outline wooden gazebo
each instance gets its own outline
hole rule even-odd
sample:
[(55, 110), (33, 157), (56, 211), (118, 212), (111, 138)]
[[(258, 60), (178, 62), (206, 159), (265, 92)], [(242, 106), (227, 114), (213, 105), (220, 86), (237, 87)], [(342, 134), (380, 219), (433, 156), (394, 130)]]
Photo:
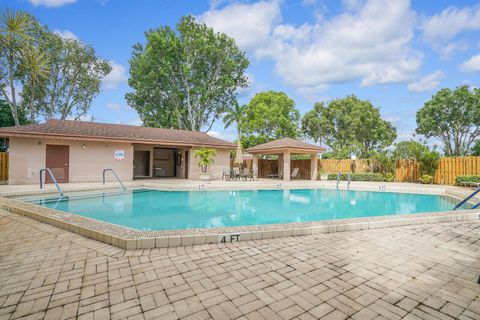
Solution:
[(283, 138), (255, 146), (247, 149), (247, 152), (253, 155), (253, 169), (258, 171), (258, 155), (278, 155), (279, 166), (278, 164), (279, 172), (283, 167), (283, 180), (290, 180), (291, 176), (291, 154), (307, 154), (311, 155), (311, 180), (317, 180), (317, 154), (326, 151), (325, 148), (290, 138)]

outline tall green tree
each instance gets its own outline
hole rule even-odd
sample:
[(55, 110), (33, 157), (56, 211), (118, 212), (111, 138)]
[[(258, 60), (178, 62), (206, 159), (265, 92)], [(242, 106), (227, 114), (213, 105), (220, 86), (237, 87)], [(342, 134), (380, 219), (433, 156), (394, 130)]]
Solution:
[(146, 32), (146, 45), (136, 44), (133, 48), (133, 55), (130, 61), (130, 77), (128, 82), (134, 91), (126, 95), (127, 102), (138, 112), (143, 124), (150, 127), (170, 127), (198, 131), (203, 130), (208, 131), (216, 120), (234, 103), (237, 89), (246, 87), (248, 83), (245, 71), (249, 63), (244, 52), (240, 51), (233, 40), (224, 34), (216, 32), (204, 24), (197, 23), (192, 16), (186, 16), (181, 19), (177, 26), (177, 31), (165, 26)]
[(112, 69), (108, 62), (98, 57), (94, 49), (90, 46), (73, 39), (65, 39), (47, 30), (43, 30), (39, 42), (40, 50), (45, 53), (49, 60), (49, 75), (37, 83), (34, 89), (28, 87), (28, 82), (25, 88), (25, 100), (30, 99), (29, 95), (36, 93), (39, 97), (38, 101), (41, 114), (47, 119), (61, 119), (72, 118), (77, 120), (86, 115), (94, 98), (98, 95), (101, 89), (101, 81)]
[(241, 129), (240, 124), (244, 115), (244, 114), (246, 107), (245, 105), (241, 105), (235, 100), (232, 106), (229, 107), (224, 114), (223, 119), (225, 125), (225, 129), (229, 128), (229, 127), (235, 123), (236, 124), (237, 132), (237, 142), (239, 149), (241, 146)]
[[(34, 124), (37, 113), (37, 108), (35, 104), (35, 88), (39, 81), (47, 79), (50, 71), (50, 61), (48, 57), (42, 52), (38, 48), (31, 46), (29, 46), (24, 49), (22, 56), (21, 72), (25, 74), (24, 75), (25, 80), (24, 83), (24, 92), (29, 92), (28, 99), (28, 103), (30, 115), (30, 122)], [(29, 86), (30, 91), (26, 90)]]
[(355, 153), (361, 157), (367, 157), (375, 151), (379, 151), (392, 144), (396, 137), (396, 130), (391, 123), (383, 119), (380, 114), (379, 109), (375, 107), (367, 100), (360, 100), (354, 95), (350, 95), (345, 98), (334, 100), (326, 106), (322, 103), (317, 103), (312, 111), (306, 114), (303, 119), (302, 126), (305, 135), (315, 140), (321, 138), (333, 149), (334, 153), (348, 156), (351, 153)]
[(324, 137), (325, 132), (322, 129), (322, 123), (321, 114), (324, 108), (324, 103), (315, 103), (314, 108), (308, 112), (302, 117), (301, 122), (301, 129), (304, 135), (309, 138), (313, 139), (315, 143), (321, 142)]
[(416, 132), (424, 135), (428, 138), (433, 137), (438, 138), (444, 144), (444, 152), (446, 156), (464, 156), (468, 154), (472, 145), (480, 135), (480, 89), (476, 88), (471, 90), (468, 86), (464, 85), (452, 90), (448, 88), (439, 90), (417, 113), (416, 117), (417, 125)]
[(300, 116), (300, 112), (295, 107), (294, 101), (288, 97), (285, 93), (281, 92), (267, 91), (255, 95), (246, 107), (244, 111), (244, 115), (240, 123), (240, 128), (242, 131), (242, 145), (246, 148), (275, 139), (289, 137), (296, 138), (298, 134), (298, 128)]
[(16, 127), (19, 125), (18, 108), (16, 87), (20, 80), (18, 75), (22, 57), (22, 52), (31, 40), (31, 34), (34, 29), (35, 21), (32, 16), (22, 11), (16, 11), (5, 9), (0, 14), (0, 93), (8, 104)]

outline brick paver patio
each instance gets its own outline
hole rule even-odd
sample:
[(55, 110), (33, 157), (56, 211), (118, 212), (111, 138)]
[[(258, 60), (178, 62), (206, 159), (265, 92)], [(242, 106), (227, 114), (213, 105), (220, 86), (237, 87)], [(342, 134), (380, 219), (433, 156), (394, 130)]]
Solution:
[(0, 319), (194, 319), (370, 319), (480, 319), (480, 285), (476, 283), (480, 272), (480, 222), (448, 223), (402, 227), (245, 242), (225, 245), (208, 245), (162, 249), (126, 251), (11, 213), (0, 211)]

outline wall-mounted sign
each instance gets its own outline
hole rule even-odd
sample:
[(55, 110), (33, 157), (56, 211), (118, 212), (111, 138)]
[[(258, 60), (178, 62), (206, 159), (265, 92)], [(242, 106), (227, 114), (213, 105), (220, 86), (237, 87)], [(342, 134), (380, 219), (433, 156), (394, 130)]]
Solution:
[(115, 160), (119, 160), (120, 161), (125, 159), (125, 150), (120, 149), (116, 149), (118, 150), (115, 150), (114, 157)]

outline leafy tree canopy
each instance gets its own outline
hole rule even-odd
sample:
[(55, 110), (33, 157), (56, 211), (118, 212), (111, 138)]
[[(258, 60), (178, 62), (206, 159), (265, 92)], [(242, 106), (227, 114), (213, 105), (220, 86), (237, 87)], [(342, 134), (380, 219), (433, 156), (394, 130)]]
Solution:
[(216, 32), (204, 24), (197, 23), (192, 16), (186, 16), (181, 19), (177, 26), (177, 32), (166, 26), (146, 32), (147, 42), (145, 46), (136, 43), (133, 48), (133, 55), (130, 61), (130, 72), (129, 85), (135, 90), (125, 96), (127, 101), (138, 113), (145, 126), (153, 127), (170, 127), (197, 131), (210, 129), (215, 120), (219, 118), (226, 109), (234, 103), (237, 89), (246, 87), (248, 83), (245, 71), (249, 64), (244, 52), (240, 51), (233, 40), (224, 34)]
[(244, 115), (239, 125), (242, 133), (242, 144), (245, 149), (258, 144), (285, 137), (296, 138), (300, 115), (299, 111), (295, 108), (295, 104), (293, 100), (288, 97), (285, 93), (281, 92), (267, 91), (255, 95), (247, 105), (244, 111)]
[[(8, 104), (5, 100), (0, 99), (0, 127), (5, 127), (12, 126), (16, 125), (14, 120)], [(19, 109), (18, 115), (19, 119), (19, 124), (26, 124), (28, 123), (26, 115), (24, 110), (23, 109)]]
[(348, 155), (354, 153), (361, 157), (367, 157), (373, 153), (391, 145), (396, 138), (396, 130), (391, 123), (381, 118), (379, 109), (375, 107), (367, 100), (360, 100), (354, 95), (350, 95), (345, 98), (334, 100), (326, 106), (322, 103), (316, 103), (313, 109), (302, 118), (302, 129), (304, 134), (316, 141), (323, 141), (332, 148), (334, 154)]
[[(16, 126), (20, 124), (19, 115), (20, 109), (29, 110), (31, 122), (37, 121), (38, 116), (48, 119), (54, 118), (63, 119), (69, 118), (78, 119), (87, 113), (93, 99), (100, 93), (101, 81), (111, 70), (109, 63), (97, 57), (93, 48), (76, 40), (65, 39), (50, 31), (46, 26), (42, 25), (31, 15), (22, 11), (15, 11), (5, 10), (0, 13), (0, 93), (8, 104)], [(17, 100), (17, 88), (20, 88), (21, 104)]]
[(35, 90), (31, 90), (27, 83), (24, 87), (24, 101), (28, 101), (32, 92), (39, 96), (38, 101), (38, 111), (45, 119), (64, 119), (71, 118), (77, 120), (86, 115), (94, 98), (100, 93), (102, 79), (113, 69), (108, 62), (98, 57), (94, 49), (90, 46), (73, 39), (65, 39), (45, 29), (40, 34), (39, 44), (40, 50), (46, 54), (49, 59), (49, 74), (35, 86)]
[(444, 152), (446, 156), (466, 156), (470, 150), (471, 146), (480, 134), (480, 89), (471, 89), (465, 85), (452, 90), (447, 88), (439, 90), (417, 113), (416, 117), (417, 125), (416, 132), (424, 135), (428, 138), (435, 137), (442, 141), (444, 145)]

